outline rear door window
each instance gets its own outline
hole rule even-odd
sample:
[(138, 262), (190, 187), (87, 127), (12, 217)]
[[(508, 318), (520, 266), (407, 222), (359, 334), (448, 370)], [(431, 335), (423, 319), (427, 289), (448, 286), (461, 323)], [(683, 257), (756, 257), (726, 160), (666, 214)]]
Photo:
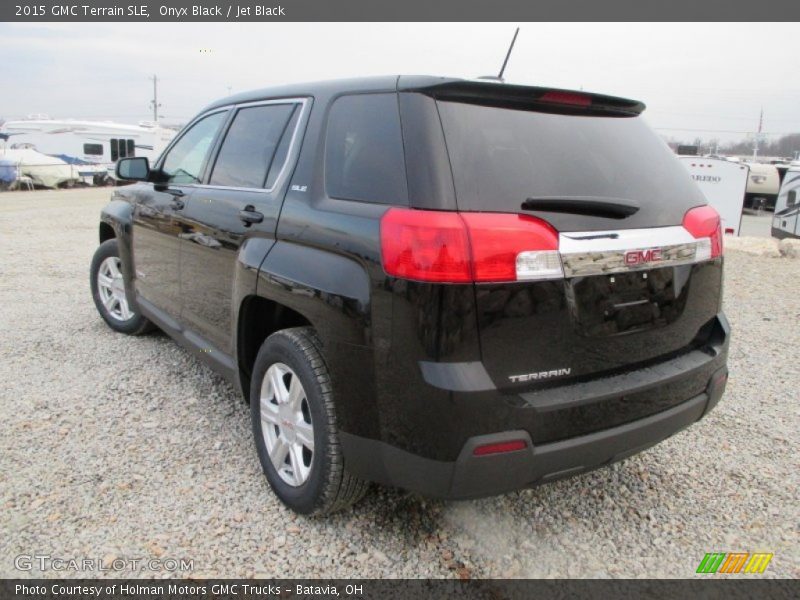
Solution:
[(408, 194), (397, 94), (365, 94), (339, 97), (334, 103), (329, 114), (325, 152), (325, 173), (326, 189), (329, 196), (336, 198), (388, 204), (408, 204)]
[[(293, 114), (299, 111), (298, 105), (293, 103), (246, 107), (238, 110), (225, 136), (208, 184), (229, 187), (260, 188), (264, 187), (279, 145)], [(280, 160), (285, 161), (287, 155), (283, 154)]]
[(282, 138), (277, 148), (270, 167), (264, 187), (270, 189), (274, 186), (277, 179), (280, 174), (287, 159), (292, 140), (294, 136), (301, 113), (301, 108), (299, 104), (293, 112), (291, 117), (286, 127)]

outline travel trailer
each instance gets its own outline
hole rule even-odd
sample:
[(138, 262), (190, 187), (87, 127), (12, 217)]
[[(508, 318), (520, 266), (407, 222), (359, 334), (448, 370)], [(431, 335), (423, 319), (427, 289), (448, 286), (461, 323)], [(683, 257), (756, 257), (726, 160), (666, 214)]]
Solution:
[(715, 208), (720, 215), (724, 233), (739, 236), (746, 189), (748, 184), (749, 168), (746, 164), (715, 158), (692, 156), (679, 156), (680, 161), (689, 171), (693, 179), (704, 195), (709, 204)]
[(109, 175), (109, 169), (120, 158), (136, 156), (146, 157), (152, 162), (157, 158), (160, 152), (174, 136), (176, 131), (145, 122), (135, 125), (101, 121), (57, 120), (46, 118), (33, 118), (6, 122), (0, 128), (0, 145), (10, 149), (32, 149), (38, 152), (59, 158), (69, 164), (76, 165), (83, 180), (88, 183), (103, 184)]
[(778, 170), (774, 165), (761, 163), (749, 162), (745, 163), (750, 167), (750, 171), (745, 200), (745, 208), (752, 209), (759, 209), (774, 210), (777, 196), (781, 184)]
[(773, 237), (780, 239), (787, 238), (800, 238), (800, 161), (795, 161), (788, 169), (784, 178), (783, 183), (777, 198), (776, 202), (771, 231)]

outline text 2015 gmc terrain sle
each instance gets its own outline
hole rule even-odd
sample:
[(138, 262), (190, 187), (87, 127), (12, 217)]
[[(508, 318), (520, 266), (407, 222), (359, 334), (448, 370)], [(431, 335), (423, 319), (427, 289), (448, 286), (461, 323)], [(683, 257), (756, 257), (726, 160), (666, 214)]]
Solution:
[(91, 288), (100, 315), (116, 331), (138, 335), (157, 325), (240, 388), (250, 404), (256, 449), (270, 486), (286, 505), (301, 513), (326, 513), (358, 500), (371, 480), (442, 498), (472, 498), (504, 492), (593, 469), (636, 453), (702, 418), (719, 400), (726, 384), (729, 326), (721, 310), (723, 258), (720, 222), (677, 159), (642, 120), (640, 102), (580, 92), (442, 78), (401, 76), (286, 86), (228, 97), (211, 105), (185, 127), (152, 167), (143, 157), (119, 160), (116, 177), (140, 182), (117, 190), (102, 213), (99, 246), (91, 267)]

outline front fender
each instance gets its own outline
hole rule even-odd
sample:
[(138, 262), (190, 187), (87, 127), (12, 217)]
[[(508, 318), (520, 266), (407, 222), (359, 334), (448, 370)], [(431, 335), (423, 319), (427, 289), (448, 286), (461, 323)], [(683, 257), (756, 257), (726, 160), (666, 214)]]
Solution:
[(127, 299), (130, 306), (136, 306), (135, 299), (135, 292), (134, 263), (131, 240), (132, 236), (133, 206), (130, 202), (117, 198), (113, 198), (101, 211), (100, 220), (100, 243), (108, 236), (104, 235), (104, 225), (113, 229), (114, 236), (117, 240), (125, 285)]

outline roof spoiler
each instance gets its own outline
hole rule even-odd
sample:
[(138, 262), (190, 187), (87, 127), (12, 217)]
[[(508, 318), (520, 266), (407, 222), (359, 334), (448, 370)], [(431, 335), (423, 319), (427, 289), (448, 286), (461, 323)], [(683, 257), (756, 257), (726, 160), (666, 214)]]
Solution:
[(399, 86), (400, 91), (412, 91), (422, 93), (437, 99), (451, 101), (522, 110), (531, 110), (567, 114), (605, 116), (637, 116), (645, 110), (645, 104), (635, 100), (571, 90), (505, 84), (485, 81), (447, 80), (437, 82), (405, 80), (400, 79)]

